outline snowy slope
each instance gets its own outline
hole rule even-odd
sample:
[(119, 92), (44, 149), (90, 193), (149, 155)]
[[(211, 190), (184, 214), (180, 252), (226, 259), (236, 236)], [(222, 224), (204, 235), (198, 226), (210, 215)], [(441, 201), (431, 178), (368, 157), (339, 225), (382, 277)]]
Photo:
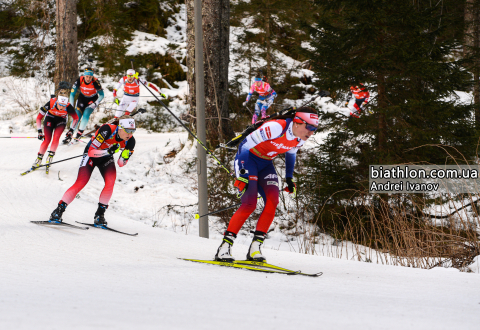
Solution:
[[(136, 220), (141, 213), (131, 205), (136, 202), (139, 210), (144, 204), (167, 195), (176, 196), (175, 186), (160, 177), (152, 189), (163, 190), (155, 194), (151, 191), (130, 193), (118, 181), (113, 196), (114, 202), (106, 214), (109, 225), (120, 230), (139, 233), (139, 237), (128, 237), (93, 228), (87, 231), (37, 226), (28, 221), (46, 219), (64, 192), (74, 181), (79, 161), (73, 160), (58, 164), (48, 177), (40, 170), (21, 178), (18, 173), (30, 164), (38, 147), (36, 139), (3, 139), (0, 163), (2, 181), (0, 187), (1, 200), (0, 227), (0, 329), (226, 329), (243, 329), (253, 327), (261, 329), (317, 329), (324, 328), (347, 329), (477, 329), (480, 322), (480, 277), (452, 270), (423, 270), (356, 262), (268, 249), (264, 251), (270, 262), (307, 272), (324, 271), (324, 276), (317, 278), (266, 274), (192, 263), (176, 259), (180, 257), (211, 259), (219, 243), (218, 239), (205, 239), (152, 226)], [(96, 172), (84, 193), (68, 207), (64, 217), (68, 222), (91, 221), (96, 208), (95, 199), (102, 187), (100, 175)], [(156, 142), (159, 147), (165, 144), (164, 135), (139, 132), (138, 159), (144, 159), (146, 154), (156, 152), (150, 147)], [(118, 179), (129, 179), (134, 166), (139, 172), (140, 164), (136, 164), (132, 163), (118, 170)], [(243, 258), (248, 247), (240, 242), (232, 249), (236, 258)], [(75, 154), (82, 148), (75, 146), (62, 152), (62, 158)], [(183, 190), (183, 197), (193, 202), (195, 195), (187, 196)], [(58, 171), (64, 181), (58, 181)], [(178, 161), (187, 156), (178, 155)]]

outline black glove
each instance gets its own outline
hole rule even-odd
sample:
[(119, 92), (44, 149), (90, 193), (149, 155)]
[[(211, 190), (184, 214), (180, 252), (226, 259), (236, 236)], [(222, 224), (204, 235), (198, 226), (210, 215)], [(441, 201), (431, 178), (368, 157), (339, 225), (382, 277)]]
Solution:
[(113, 155), (114, 154), (120, 150), (120, 146), (119, 144), (115, 144), (113, 145), (107, 150), (109, 155)]
[(283, 190), (290, 193), (293, 197), (294, 199), (296, 196), (296, 185), (292, 178), (286, 178), (287, 187)]
[(43, 141), (45, 137), (43, 133), (42, 129), (38, 129), (38, 139), (42, 141), (42, 139)]
[(74, 131), (71, 127), (67, 133), (66, 132), (66, 137), (70, 137), (71, 138), (73, 134)]

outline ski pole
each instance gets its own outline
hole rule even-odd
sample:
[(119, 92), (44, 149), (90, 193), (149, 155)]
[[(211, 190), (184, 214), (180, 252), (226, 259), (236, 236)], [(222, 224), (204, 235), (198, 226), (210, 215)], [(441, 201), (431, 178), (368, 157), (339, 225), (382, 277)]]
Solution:
[(195, 219), (198, 219), (202, 217), (218, 213), (223, 211), (228, 210), (232, 208), (234, 208), (241, 205), (243, 203), (239, 203), (225, 208), (208, 213), (200, 216), (197, 212), (195, 215)]
[(140, 80), (139, 80), (142, 84), (157, 100), (164, 108), (168, 110), (171, 115), (179, 122), (196, 141), (201, 145), (210, 156), (214, 158), (214, 159), (218, 164), (219, 165), (233, 177), (235, 177), (235, 176), (223, 163), (219, 161), (211, 151), (205, 146), (203, 142), (199, 140), (195, 134), (182, 122), (151, 90)]
[(0, 137), (1, 138), (39, 138), (37, 137)]
[(72, 159), (80, 157), (84, 156), (82, 155), (84, 154), (80, 155), (69, 158), (54, 162), (46, 164), (45, 164), (38, 166), (38, 168), (46, 166), (49, 166), (53, 164), (58, 163)]

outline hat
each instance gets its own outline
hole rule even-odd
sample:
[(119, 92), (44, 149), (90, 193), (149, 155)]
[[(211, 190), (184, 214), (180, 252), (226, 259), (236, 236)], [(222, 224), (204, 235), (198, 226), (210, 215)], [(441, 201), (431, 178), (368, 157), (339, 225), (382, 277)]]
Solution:
[(128, 69), (127, 71), (127, 75), (135, 75), (135, 70), (131, 69)]
[(68, 97), (62, 96), (58, 96), (57, 103), (61, 105), (67, 105), (69, 101)]
[(304, 123), (304, 121), (309, 124), (316, 126), (318, 126), (318, 115), (313, 113), (301, 112), (296, 112), (293, 121), (297, 123)]
[(123, 127), (121, 128), (131, 129), (135, 129), (135, 120), (132, 118), (124, 118), (119, 120), (119, 126)]

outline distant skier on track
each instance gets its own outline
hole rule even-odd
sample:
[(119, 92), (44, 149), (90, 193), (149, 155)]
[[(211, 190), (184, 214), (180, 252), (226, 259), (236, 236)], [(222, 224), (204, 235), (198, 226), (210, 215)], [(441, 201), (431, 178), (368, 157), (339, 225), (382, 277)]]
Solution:
[[(59, 87), (60, 90), (56, 98), (51, 98), (50, 101), (40, 108), (40, 111), (37, 117), (36, 122), (38, 133), (38, 139), (44, 141), (41, 145), (36, 159), (31, 169), (37, 168), (41, 165), (44, 155), (50, 143), (52, 141), (46, 163), (51, 163), (59, 143), (60, 137), (66, 127), (68, 115), (72, 116), (74, 125), (78, 122), (78, 117), (73, 107), (69, 102), (68, 93), (69, 84), (66, 82), (60, 82)], [(45, 117), (45, 118), (42, 131), (42, 119)]]
[[(79, 118), (80, 117), (78, 130), (75, 139), (77, 140), (81, 137), (88, 123), (90, 116), (104, 98), (104, 91), (98, 79), (94, 76), (94, 72), (92, 68), (89, 67), (84, 70), (84, 74), (76, 80), (72, 87), (70, 95), (70, 103), (74, 105), (74, 99), (78, 89), (80, 90), (80, 94), (77, 100), (76, 107), (76, 112)], [(64, 144), (68, 144), (72, 139), (76, 124), (72, 123), (69, 130), (66, 135), (65, 139), (63, 141)]]
[(88, 182), (95, 167), (98, 167), (105, 182), (105, 186), (100, 195), (98, 207), (94, 217), (94, 223), (99, 226), (107, 226), (104, 216), (105, 211), (108, 207), (108, 204), (113, 192), (116, 176), (116, 169), (113, 157), (122, 147), (124, 149), (121, 153), (118, 159), (117, 164), (121, 167), (125, 166), (133, 153), (135, 142), (133, 135), (135, 131), (135, 120), (129, 116), (123, 116), (111, 124), (104, 124), (98, 129), (86, 147), (84, 153), (80, 166), (76, 182), (65, 192), (57, 207), (52, 213), (49, 221), (62, 221), (62, 215), (68, 205), (73, 201), (75, 197), (84, 187)]
[(361, 112), (365, 110), (365, 108), (369, 101), (370, 95), (369, 91), (366, 88), (362, 83), (358, 83), (360, 84), (356, 86), (351, 86), (347, 98), (350, 98), (345, 105), (350, 111), (350, 115), (349, 120), (353, 118), (359, 118)]
[(296, 196), (296, 186), (293, 180), (293, 174), (297, 152), (307, 139), (313, 135), (318, 125), (318, 116), (315, 110), (309, 107), (301, 107), (292, 115), (275, 117), (266, 122), (244, 139), (240, 145), (235, 160), (235, 171), (237, 178), (234, 184), (242, 195), (240, 207), (231, 218), (227, 230), (215, 256), (215, 260), (233, 263), (234, 259), (231, 254), (231, 248), (238, 233), (246, 220), (255, 209), (257, 202), (257, 192), (261, 195), (265, 203), (264, 209), (258, 221), (252, 242), (247, 253), (247, 260), (265, 262), (266, 260), (260, 249), (266, 237), (269, 228), (274, 218), (279, 196), (278, 176), (273, 165), (273, 160), (278, 154), (285, 153), (286, 167), (286, 180), (287, 186), (284, 190)]
[(255, 91), (259, 94), (259, 96), (255, 105), (255, 112), (252, 119), (252, 124), (255, 124), (261, 116), (262, 119), (267, 117), (267, 109), (272, 105), (274, 100), (277, 95), (271, 86), (267, 82), (263, 81), (261, 75), (256, 75), (254, 83), (251, 86), (245, 102), (241, 105), (246, 106)]
[[(160, 93), (156, 86), (142, 78), (139, 78), (137, 73), (132, 69), (129, 69), (126, 76), (122, 77), (119, 81), (113, 93), (115, 100), (115, 102), (119, 105), (115, 114), (115, 118), (118, 118), (125, 114), (125, 115), (129, 115), (135, 109), (138, 104), (139, 99), (140, 95), (140, 86), (142, 83), (151, 88), (162, 95), (162, 97), (166, 98), (164, 94)], [(122, 88), (124, 89), (124, 94), (120, 102), (118, 102), (117, 91)]]

